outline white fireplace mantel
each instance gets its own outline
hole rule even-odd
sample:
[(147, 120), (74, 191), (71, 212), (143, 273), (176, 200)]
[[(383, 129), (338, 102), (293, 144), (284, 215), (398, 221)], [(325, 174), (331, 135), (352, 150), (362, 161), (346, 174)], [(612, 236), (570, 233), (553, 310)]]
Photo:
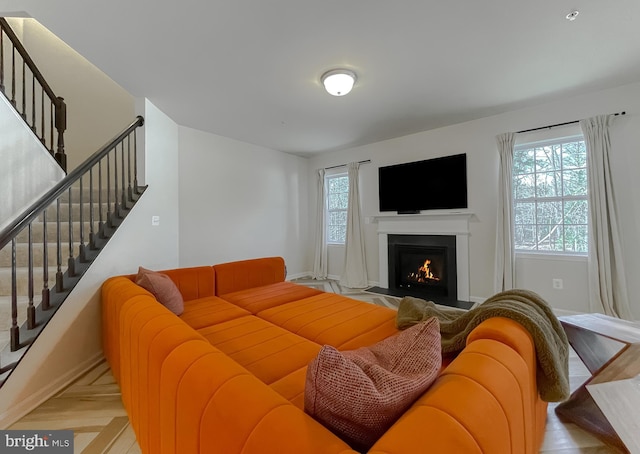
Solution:
[(381, 287), (388, 288), (389, 283), (388, 274), (388, 234), (425, 235), (455, 235), (456, 239), (457, 289), (458, 300), (469, 301), (470, 296), (469, 281), (469, 221), (475, 214), (467, 210), (463, 211), (435, 211), (426, 213), (402, 215), (392, 214), (379, 214), (372, 216), (378, 224), (379, 254), (379, 283)]

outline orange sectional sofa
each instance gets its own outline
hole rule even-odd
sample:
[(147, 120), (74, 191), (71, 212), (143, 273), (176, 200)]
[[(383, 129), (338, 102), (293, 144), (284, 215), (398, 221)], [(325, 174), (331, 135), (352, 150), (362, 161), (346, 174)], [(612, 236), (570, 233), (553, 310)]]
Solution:
[[(303, 411), (306, 367), (325, 343), (343, 351), (369, 345), (396, 333), (395, 311), (285, 281), (285, 266), (282, 258), (265, 258), (216, 265), (163, 271), (177, 286), (184, 299), (184, 313), (178, 317), (156, 301), (153, 295), (134, 283), (135, 276), (110, 277), (102, 286), (103, 331), (104, 352), (122, 392), (122, 400), (143, 453), (186, 454), (194, 453), (251, 454), (356, 453), (347, 444)], [(446, 362), (436, 381), (374, 445), (369, 453), (537, 453), (542, 442), (547, 404), (539, 399), (535, 381), (536, 359), (532, 338), (522, 326), (506, 318), (491, 318), (480, 325), (468, 336), (466, 348), (454, 359)]]

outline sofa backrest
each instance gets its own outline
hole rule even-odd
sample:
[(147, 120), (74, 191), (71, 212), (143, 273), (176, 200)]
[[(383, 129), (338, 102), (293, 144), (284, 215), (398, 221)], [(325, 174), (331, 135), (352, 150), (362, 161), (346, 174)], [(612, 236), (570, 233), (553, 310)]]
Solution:
[(216, 295), (219, 296), (243, 290), (262, 286), (284, 281), (286, 273), (284, 259), (280, 257), (269, 257), (219, 264), (213, 266), (216, 276)]
[(161, 271), (161, 273), (168, 275), (176, 285), (181, 293), (185, 301), (188, 301), (215, 295), (215, 288), (216, 274), (214, 268), (210, 266), (202, 266), (198, 267), (183, 268)]
[[(196, 267), (182, 268), (157, 271), (168, 276), (169, 276), (178, 288), (184, 300), (188, 301), (215, 295), (215, 271), (212, 266), (200, 266)], [(124, 276), (133, 282), (135, 282), (137, 274), (133, 274)]]

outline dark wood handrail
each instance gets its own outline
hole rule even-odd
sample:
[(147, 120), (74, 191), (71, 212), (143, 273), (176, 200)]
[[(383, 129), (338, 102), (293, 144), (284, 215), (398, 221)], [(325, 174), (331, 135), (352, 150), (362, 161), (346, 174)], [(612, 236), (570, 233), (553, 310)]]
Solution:
[(132, 132), (137, 128), (144, 124), (144, 118), (139, 115), (126, 129), (112, 139), (71, 172), (37, 201), (35, 202), (20, 216), (0, 232), (0, 250), (4, 247), (39, 215), (44, 210), (54, 202), (92, 167), (96, 164), (110, 151)]
[(56, 96), (51, 88), (39, 70), (22, 44), (9, 25), (5, 18), (0, 17), (0, 23), (6, 34), (29, 68), (30, 70), (54, 105), (58, 107), (63, 103), (63, 99)]

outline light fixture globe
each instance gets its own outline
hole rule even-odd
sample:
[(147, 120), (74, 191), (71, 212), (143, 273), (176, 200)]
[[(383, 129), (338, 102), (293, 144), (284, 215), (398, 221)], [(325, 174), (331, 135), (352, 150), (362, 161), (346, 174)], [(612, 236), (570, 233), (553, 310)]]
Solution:
[(327, 92), (334, 96), (343, 96), (349, 93), (352, 89), (356, 80), (356, 74), (352, 71), (344, 69), (335, 69), (327, 72), (322, 75), (321, 80)]

